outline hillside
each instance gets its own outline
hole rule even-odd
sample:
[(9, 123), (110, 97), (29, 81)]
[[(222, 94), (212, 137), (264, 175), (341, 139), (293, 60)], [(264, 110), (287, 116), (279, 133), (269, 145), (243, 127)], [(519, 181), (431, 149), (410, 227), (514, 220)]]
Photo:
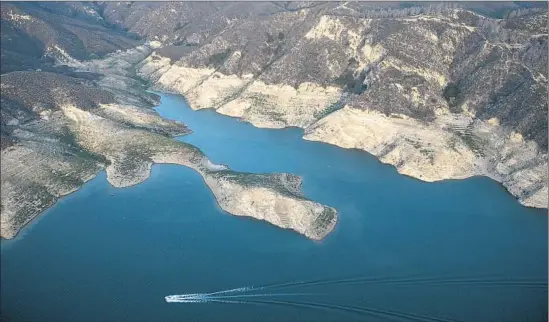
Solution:
[[(384, 162), (395, 165), (399, 172), (427, 181), (464, 178), (476, 175), (487, 175), (502, 183), (525, 205), (543, 207), (547, 206), (547, 8), (542, 4), (508, 4), (496, 10), (496, 5), (454, 4), (410, 4), (406, 6), (388, 3), (279, 3), (273, 2), (250, 6), (244, 11), (242, 2), (193, 7), (189, 4), (177, 3), (127, 5), (121, 15), (106, 17), (150, 40), (160, 41), (163, 45), (138, 66), (138, 74), (153, 83), (155, 89), (183, 94), (195, 109), (214, 108), (220, 113), (241, 118), (257, 126), (277, 128), (295, 126), (305, 128), (305, 138), (368, 151)], [(504, 18), (484, 16), (481, 12)]]
[[(292, 126), (304, 128), (304, 138), (367, 151), (404, 174), (426, 181), (465, 178), (478, 175), (488, 176), (502, 183), (523, 205), (547, 208), (547, 5), (529, 4), (382, 3), (272, 2), (245, 3), (207, 2), (146, 3), (138, 2), (97, 2), (89, 3), (1, 3), (1, 59), (2, 237), (12, 237), (22, 226), (62, 196), (74, 191), (104, 168), (112, 185), (126, 187), (147, 179), (152, 163), (176, 163), (198, 170), (224, 210), (237, 215), (257, 217), (269, 205), (250, 201), (251, 192), (269, 204), (283, 204), (261, 218), (281, 227), (290, 228), (317, 240), (331, 232), (337, 219), (335, 210), (304, 198), (299, 191), (299, 178), (277, 174), (261, 176), (237, 173), (211, 163), (196, 147), (174, 141), (171, 137), (189, 132), (185, 125), (160, 118), (152, 108), (160, 100), (146, 88), (183, 94), (193, 109), (210, 108), (261, 127), (280, 128)], [(295, 209), (292, 213), (276, 209)]]
[[(168, 163), (186, 166), (198, 172), (212, 191), (221, 208), (234, 215), (254, 217), (287, 229), (292, 229), (312, 239), (322, 239), (335, 227), (338, 213), (333, 208), (319, 204), (304, 197), (300, 190), (300, 178), (289, 174), (258, 174), (234, 172), (224, 165), (215, 165), (195, 146), (174, 140), (173, 136), (185, 135), (191, 131), (183, 124), (163, 119), (151, 108), (159, 103), (159, 97), (146, 91), (146, 85), (135, 76), (134, 66), (144, 60), (155, 47), (154, 43), (134, 40), (135, 36), (104, 22), (101, 17), (91, 13), (97, 5), (64, 3), (40, 4), (2, 4), (2, 23), (22, 23), (12, 28), (2, 29), (2, 49), (9, 53), (18, 51), (1, 74), (1, 187), (1, 237), (13, 238), (22, 227), (63, 196), (73, 192), (104, 169), (110, 184), (116, 187), (127, 187), (140, 183), (149, 177), (152, 165), (156, 163)], [(89, 35), (66, 26), (72, 19), (87, 27), (94, 26)], [(37, 52), (30, 52), (26, 46), (34, 46)], [(34, 62), (32, 54), (41, 59)], [(35, 63), (29, 69), (28, 61)], [(13, 43), (25, 45), (17, 48)]]

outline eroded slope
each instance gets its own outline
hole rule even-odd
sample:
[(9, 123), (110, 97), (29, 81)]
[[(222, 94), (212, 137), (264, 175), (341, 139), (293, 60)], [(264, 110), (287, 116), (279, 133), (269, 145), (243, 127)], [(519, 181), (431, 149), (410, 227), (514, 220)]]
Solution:
[(193, 109), (214, 108), (220, 113), (240, 118), (257, 126), (275, 128), (297, 126), (306, 129), (305, 138), (368, 151), (396, 167), (399, 172), (427, 181), (485, 175), (499, 181), (525, 205), (546, 208), (547, 202), (547, 10), (541, 9), (507, 14), (505, 19), (488, 18), (468, 10), (449, 5), (439, 10), (414, 9), (378, 11), (345, 5), (328, 4), (297, 10), (283, 10), (266, 15), (236, 17), (219, 32), (213, 31), (194, 45), (177, 45), (167, 32), (163, 46), (137, 65), (138, 75), (151, 81), (155, 89), (184, 94)]
[[(292, 229), (312, 239), (322, 239), (335, 227), (336, 211), (332, 208), (311, 201), (303, 197), (299, 189), (300, 178), (287, 174), (253, 174), (233, 172), (226, 166), (212, 164), (198, 148), (172, 139), (173, 135), (183, 135), (190, 132), (183, 124), (161, 118), (151, 107), (159, 101), (157, 96), (146, 92), (142, 84), (129, 77), (131, 70), (127, 70), (151, 48), (146, 46), (108, 56), (104, 60), (82, 61), (67, 56), (64, 62), (79, 68), (80, 78), (45, 72), (13, 72), (2, 75), (2, 130), (3, 136), (1, 190), (2, 213), (1, 234), (4, 238), (13, 238), (18, 230), (62, 196), (77, 190), (82, 184), (92, 178), (102, 169), (106, 169), (108, 182), (117, 187), (127, 187), (147, 180), (153, 163), (171, 163), (189, 167), (200, 173), (214, 194), (222, 209), (239, 216), (248, 216), (264, 220), (282, 228)], [(101, 75), (107, 71), (111, 72), (109, 76)]]

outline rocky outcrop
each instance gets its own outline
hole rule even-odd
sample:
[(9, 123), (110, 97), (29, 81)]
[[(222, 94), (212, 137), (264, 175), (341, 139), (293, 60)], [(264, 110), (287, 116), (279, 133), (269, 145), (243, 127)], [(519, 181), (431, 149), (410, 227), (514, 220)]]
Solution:
[(346, 107), (333, 113), (306, 129), (304, 139), (324, 142), (347, 148), (353, 148), (365, 150), (379, 158), (381, 162), (394, 165), (400, 173), (426, 181), (435, 181), (447, 179), (460, 179), (478, 175), (488, 176), (502, 183), (523, 205), (541, 208), (547, 207), (547, 153), (541, 153), (534, 142), (525, 142), (520, 134), (516, 133), (507, 134), (495, 121), (488, 122), (450, 114), (440, 115), (431, 123), (427, 125), (410, 118), (397, 115), (387, 116), (376, 111), (359, 110)]
[(203, 174), (205, 181), (212, 191), (222, 209), (235, 215), (252, 217), (266, 221), (283, 228), (292, 229), (314, 240), (322, 240), (334, 227), (337, 219), (335, 210), (304, 198), (301, 193), (300, 186), (301, 181), (299, 177), (287, 174), (264, 175), (235, 173), (230, 171), (217, 171)]
[(189, 167), (201, 174), (222, 209), (234, 215), (253, 217), (283, 228), (294, 230), (312, 239), (321, 240), (334, 228), (338, 216), (334, 209), (306, 199), (300, 192), (300, 178), (287, 174), (257, 174), (233, 172), (226, 166), (213, 164), (197, 147), (174, 140), (172, 136), (190, 133), (184, 124), (161, 118), (151, 107), (159, 101), (155, 95), (145, 92), (144, 86), (128, 76), (134, 63), (144, 57), (138, 56), (147, 48), (138, 48), (111, 55), (102, 60), (80, 61), (71, 58), (62, 62), (77, 68), (81, 74), (112, 72), (109, 76), (98, 75), (93, 82), (54, 73), (34, 72), (15, 72), (2, 75), (2, 101), (10, 104), (2, 112), (3, 132), (13, 139), (8, 146), (2, 149), (1, 196), (2, 211), (0, 233), (3, 238), (12, 238), (27, 223), (62, 196), (75, 191), (85, 182), (93, 178), (101, 169), (105, 169), (109, 183), (116, 187), (127, 187), (140, 183), (149, 177), (152, 164), (171, 163)]
[[(200, 173), (214, 194), (221, 208), (234, 215), (252, 217), (266, 221), (283, 228), (292, 229), (312, 239), (322, 239), (334, 228), (336, 221), (336, 210), (306, 199), (300, 192), (300, 179), (288, 174), (257, 174), (233, 172), (227, 167), (213, 164), (199, 149), (187, 144), (145, 131), (124, 127), (110, 120), (92, 115), (88, 112), (79, 110), (72, 106), (63, 106), (64, 114), (74, 122), (73, 129), (82, 145), (88, 150), (105, 156), (111, 163), (106, 167), (108, 180), (113, 186), (126, 187), (140, 183), (148, 177), (152, 163), (166, 163), (177, 164), (189, 167)], [(128, 123), (133, 117), (125, 119)]]
[[(259, 127), (272, 128), (281, 128), (290, 126), (301, 127), (306, 127), (314, 123), (327, 107), (337, 103), (342, 93), (340, 89), (334, 86), (323, 87), (313, 83), (302, 83), (297, 88), (287, 85), (267, 84), (260, 80), (253, 79), (253, 75), (246, 75), (242, 77), (235, 75), (225, 75), (210, 69), (197, 69), (181, 67), (175, 65), (169, 67), (155, 83), (154, 89), (183, 94), (193, 109), (216, 108), (219, 113), (243, 119)], [(143, 64), (137, 75), (147, 78), (146, 72), (152, 69), (148, 62), (152, 60), (150, 56)]]
[[(213, 192), (221, 208), (235, 215), (254, 217), (284, 228), (292, 229), (312, 239), (322, 239), (334, 228), (337, 216), (334, 209), (306, 199), (299, 190), (299, 178), (285, 174), (249, 174), (230, 171), (226, 166), (212, 164), (196, 147), (173, 140), (171, 136), (187, 134), (189, 130), (182, 124), (160, 118), (151, 107), (159, 103), (158, 97), (145, 91), (144, 83), (134, 77), (134, 66), (149, 56), (160, 43), (153, 40), (146, 43), (114, 26), (111, 20), (119, 15), (126, 20), (131, 18), (124, 12), (125, 4), (118, 4), (114, 14), (110, 4), (90, 3), (43, 3), (31, 4), (1, 3), (2, 60), (1, 161), (1, 237), (12, 238), (27, 223), (55, 202), (59, 198), (74, 191), (105, 168), (108, 181), (115, 187), (127, 187), (147, 180), (153, 163), (172, 163), (190, 167), (200, 173)], [(175, 3), (170, 14), (180, 16), (194, 9), (187, 17), (190, 21), (218, 10), (211, 4)], [(163, 27), (147, 28), (148, 22), (166, 20), (154, 18), (141, 20), (136, 14), (136, 28), (141, 32), (158, 33)], [(149, 13), (146, 3), (144, 13)], [(220, 15), (216, 21), (224, 21)]]
[[(547, 208), (547, 45), (546, 9), (533, 10), (523, 16), (496, 20), (456, 6), (416, 10), (364, 12), (353, 3), (352, 8), (344, 5), (334, 8), (330, 5), (298, 10), (286, 10), (268, 15), (236, 18), (237, 23), (222, 27), (220, 32), (212, 32), (195, 47), (174, 45), (168, 34), (164, 45), (136, 66), (138, 75), (152, 82), (154, 89), (183, 94), (193, 109), (214, 108), (219, 113), (239, 118), (260, 127), (277, 128), (295, 126), (305, 128), (305, 138), (367, 151), (377, 156), (382, 162), (394, 165), (399, 172), (427, 181), (464, 178), (476, 175), (488, 176), (502, 183), (523, 205)], [(245, 30), (258, 31), (251, 34)]]
[[(422, 5), (406, 8), (380, 3), (269, 3), (163, 3), (1, 4), (2, 65), (2, 104), (0, 130), (2, 160), (1, 193), (1, 237), (11, 238), (25, 224), (61, 197), (75, 190), (103, 168), (111, 185), (124, 188), (146, 180), (154, 163), (173, 163), (190, 167), (200, 173), (223, 209), (232, 214), (257, 218), (320, 240), (332, 230), (338, 218), (335, 210), (302, 197), (299, 178), (285, 174), (251, 174), (234, 172), (222, 165), (214, 165), (197, 148), (171, 139), (190, 131), (182, 124), (162, 119), (151, 109), (160, 99), (144, 90), (149, 86), (159, 90), (184, 94), (193, 109), (214, 108), (220, 113), (239, 118), (260, 127), (279, 128), (293, 126), (305, 129), (304, 138), (367, 151), (404, 174), (428, 181), (486, 175), (502, 183), (524, 206), (547, 207), (547, 7), (507, 12), (496, 20), (477, 13), (499, 11), (490, 5), (461, 4), (477, 11), (450, 4)], [(505, 8), (514, 9), (521, 4), (509, 4)], [(146, 38), (144, 42), (126, 29)]]

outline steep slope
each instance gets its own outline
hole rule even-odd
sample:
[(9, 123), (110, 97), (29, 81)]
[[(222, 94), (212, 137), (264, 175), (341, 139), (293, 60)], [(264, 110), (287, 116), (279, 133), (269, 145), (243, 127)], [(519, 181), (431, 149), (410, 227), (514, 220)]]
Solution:
[(12, 238), (19, 229), (60, 197), (75, 190), (105, 168), (110, 183), (123, 188), (147, 179), (152, 163), (173, 163), (191, 167), (200, 173), (223, 209), (233, 214), (258, 218), (320, 240), (334, 228), (337, 218), (336, 210), (308, 200), (300, 193), (300, 179), (292, 175), (235, 173), (222, 165), (214, 165), (197, 148), (172, 140), (172, 136), (189, 132), (185, 125), (161, 119), (151, 108), (158, 103), (158, 96), (146, 92), (141, 77), (155, 89), (184, 94), (193, 109), (214, 108), (220, 113), (240, 118), (257, 126), (275, 128), (294, 126), (305, 128), (305, 139), (365, 150), (397, 168), (399, 172), (427, 181), (485, 175), (499, 181), (526, 206), (547, 207), (547, 6), (516, 10), (518, 5), (476, 7), (505, 19), (486, 17), (455, 4), (335, 3), (283, 2), (243, 3), (120, 3), (92, 3), (1, 3), (2, 105), (0, 124), (2, 164), (2, 237)]
[[(320, 3), (313, 6), (292, 9), (276, 3), (280, 11), (263, 14), (232, 16), (224, 7), (204, 18), (211, 22), (199, 38), (189, 26), (170, 34), (165, 28), (160, 35), (146, 33), (142, 36), (163, 40), (163, 45), (138, 66), (138, 74), (152, 82), (155, 89), (184, 94), (193, 109), (214, 108), (220, 113), (241, 118), (257, 126), (277, 128), (295, 126), (304, 128), (308, 139), (326, 142), (349, 148), (363, 149), (379, 157), (381, 161), (392, 164), (402, 173), (428, 181), (486, 175), (503, 183), (524, 205), (547, 208), (547, 8), (505, 12), (506, 19), (489, 18), (452, 4), (424, 7), (397, 8), (366, 3)], [(165, 12), (168, 7), (158, 6), (154, 12)], [(177, 24), (177, 16), (169, 17), (168, 23)], [(179, 45), (176, 39), (187, 39)]]
[[(253, 174), (233, 172), (228, 167), (213, 164), (194, 146), (173, 140), (171, 136), (189, 133), (183, 124), (161, 119), (151, 108), (151, 102), (157, 102), (155, 95), (133, 89), (134, 81), (122, 75), (116, 77), (117, 87), (113, 88), (112, 76), (103, 76), (92, 82), (48, 72), (13, 72), (2, 75), (2, 100), (8, 101), (8, 109), (2, 109), (2, 120), (13, 139), (12, 144), (2, 150), (2, 169), (1, 184), (2, 218), (1, 233), (4, 238), (12, 238), (21, 227), (62, 196), (77, 190), (82, 184), (95, 176), (100, 169), (106, 168), (108, 182), (117, 187), (126, 187), (140, 183), (148, 177), (153, 163), (172, 163), (189, 167), (200, 173), (223, 209), (235, 215), (255, 217), (283, 228), (292, 229), (312, 239), (322, 239), (334, 228), (336, 221), (336, 210), (306, 199), (300, 192), (300, 178), (287, 174)], [(104, 66), (111, 66), (103, 61), (80, 62), (79, 67), (97, 70)], [(139, 57), (139, 55), (122, 53), (116, 59), (119, 63), (123, 57)]]
[(0, 7), (1, 17), (1, 37), (2, 45), (1, 52), (2, 58), (0, 67), (2, 73), (17, 70), (52, 69), (53, 57), (62, 57), (69, 56), (79, 59), (86, 59), (103, 56), (108, 53), (118, 50), (133, 48), (139, 44), (138, 40), (130, 38), (125, 34), (110, 28), (108, 23), (98, 14), (98, 8), (92, 4), (74, 3), (7, 2), (3, 2)]
[[(197, 147), (174, 140), (173, 136), (189, 133), (184, 124), (163, 119), (151, 108), (159, 103), (158, 95), (147, 93), (144, 83), (134, 78), (134, 66), (148, 56), (155, 46), (154, 41), (135, 47), (135, 42), (118, 31), (102, 26), (102, 16), (89, 13), (90, 6), (82, 4), (41, 4), (35, 5), (2, 3), (2, 23), (25, 22), (2, 30), (2, 39), (8, 39), (7, 51), (16, 49), (18, 53), (8, 65), (16, 69), (27, 69), (33, 57), (41, 57), (35, 66), (39, 70), (2, 72), (0, 85), (2, 105), (0, 123), (2, 143), (1, 156), (1, 218), (0, 233), (3, 238), (13, 238), (22, 227), (61, 197), (76, 190), (85, 182), (91, 179), (102, 169), (106, 170), (108, 182), (117, 187), (127, 187), (147, 180), (153, 163), (172, 163), (189, 167), (200, 173), (214, 194), (221, 208), (235, 215), (252, 217), (266, 221), (283, 228), (292, 229), (312, 239), (323, 239), (334, 227), (338, 218), (335, 209), (319, 204), (304, 197), (300, 190), (301, 179), (291, 174), (258, 174), (234, 172), (224, 165), (214, 165)], [(113, 41), (133, 48), (122, 51), (118, 45), (102, 47), (106, 54), (102, 59), (86, 60), (90, 53), (98, 53), (91, 44), (96, 40), (101, 44), (109, 44), (109, 37), (123, 37), (124, 41)], [(73, 36), (69, 35), (66, 23), (72, 21), (88, 28), (88, 23), (95, 24), (90, 37), (78, 33), (77, 29), (69, 29)], [(41, 26), (46, 34), (34, 34)], [(25, 45), (34, 46), (30, 52)], [(12, 44), (23, 44), (21, 49)]]

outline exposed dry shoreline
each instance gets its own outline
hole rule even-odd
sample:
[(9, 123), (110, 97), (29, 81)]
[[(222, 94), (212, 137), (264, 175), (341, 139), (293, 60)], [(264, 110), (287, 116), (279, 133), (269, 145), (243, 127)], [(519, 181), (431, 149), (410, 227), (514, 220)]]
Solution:
[[(286, 174), (250, 174), (233, 172), (223, 166), (214, 165), (195, 147), (173, 140), (173, 136), (190, 132), (183, 124), (163, 119), (151, 108), (151, 98), (143, 94), (145, 89), (136, 87), (135, 75), (149, 81), (153, 90), (183, 95), (192, 109), (213, 108), (219, 113), (234, 117), (260, 128), (298, 127), (304, 129), (303, 139), (322, 142), (345, 148), (359, 149), (371, 153), (383, 163), (393, 165), (399, 173), (428, 182), (449, 179), (460, 179), (482, 175), (498, 181), (525, 206), (547, 209), (547, 154), (540, 150), (535, 143), (500, 125), (498, 119), (483, 121), (475, 118), (470, 112), (457, 113), (438, 107), (434, 121), (427, 123), (399, 114), (385, 114), (370, 108), (359, 108), (347, 102), (341, 88), (307, 82), (294, 87), (283, 84), (268, 84), (250, 75), (225, 75), (215, 70), (181, 65), (153, 52), (161, 44), (152, 42), (147, 45), (109, 55), (102, 60), (80, 61), (64, 55), (61, 62), (78, 70), (105, 74), (96, 84), (114, 95), (115, 103), (102, 104), (96, 109), (83, 108), (69, 98), (62, 99), (57, 109), (40, 111), (41, 119), (20, 126), (14, 134), (23, 142), (2, 151), (2, 238), (11, 238), (26, 224), (61, 197), (73, 192), (104, 168), (110, 184), (116, 187), (128, 187), (147, 180), (153, 163), (166, 163), (184, 165), (200, 173), (222, 209), (234, 215), (253, 217), (283, 228), (292, 229), (312, 239), (322, 239), (333, 229), (337, 221), (337, 213), (333, 208), (305, 199), (299, 190), (299, 178)], [(78, 145), (58, 145), (69, 135)], [(37, 140), (33, 133), (44, 128), (48, 130)], [(417, 101), (424, 99), (413, 92), (409, 99)], [(71, 157), (61, 157), (57, 150), (71, 153)], [(30, 170), (21, 172), (10, 171), (20, 166)]]
[[(269, 18), (245, 19), (245, 24), (230, 24), (189, 47), (171, 40), (169, 31), (157, 49), (135, 66), (137, 75), (149, 81), (156, 90), (184, 95), (192, 109), (213, 108), (219, 113), (241, 119), (261, 128), (301, 127), (305, 132), (304, 139), (329, 143), (337, 146), (367, 151), (384, 163), (394, 165), (398, 172), (428, 182), (449, 179), (461, 179), (480, 175), (489, 177), (499, 182), (524, 205), (547, 209), (548, 186), (546, 126), (538, 121), (547, 117), (547, 78), (545, 64), (539, 61), (546, 58), (547, 14), (542, 11), (522, 19), (493, 19), (480, 16), (473, 11), (453, 8), (439, 13), (428, 12), (387, 18), (376, 16), (367, 17), (342, 15), (329, 10), (280, 13)], [(260, 33), (250, 34), (243, 26), (257, 27)]]
[(214, 108), (218, 113), (238, 118), (260, 128), (274, 128), (299, 127), (305, 129), (304, 139), (323, 142), (345, 148), (354, 148), (366, 151), (377, 157), (381, 162), (395, 166), (398, 172), (427, 182), (449, 179), (462, 179), (474, 176), (487, 176), (499, 182), (526, 207), (547, 208), (548, 193), (547, 180), (547, 154), (539, 150), (534, 142), (524, 140), (521, 135), (501, 127), (497, 119), (482, 121), (467, 114), (452, 113), (446, 109), (439, 109), (435, 120), (429, 124), (422, 123), (403, 115), (396, 114), (388, 116), (373, 110), (354, 108), (346, 105), (336, 111), (328, 110), (343, 94), (340, 89), (309, 84), (303, 84), (296, 89), (285, 85), (267, 85), (248, 76), (224, 75), (213, 70), (180, 66), (153, 53), (138, 66), (138, 75), (152, 81), (155, 90), (184, 95), (192, 109)]
[[(336, 209), (306, 199), (301, 192), (301, 179), (294, 175), (282, 173), (266, 174), (241, 173), (230, 170), (227, 166), (213, 164), (197, 147), (175, 140), (172, 136), (183, 135), (190, 132), (184, 124), (161, 118), (151, 107), (147, 97), (142, 95), (145, 89), (132, 88), (131, 66), (147, 52), (147, 48), (141, 48), (111, 55), (105, 59), (87, 62), (77, 62), (68, 57), (65, 62), (83, 71), (116, 72), (103, 77), (99, 82), (100, 89), (109, 92), (114, 91), (115, 102), (101, 103), (95, 109), (79, 106), (80, 102), (66, 98), (60, 99), (55, 108), (42, 111), (40, 120), (21, 125), (20, 129), (14, 132), (21, 142), (2, 150), (2, 201), (1, 234), (2, 238), (13, 238), (21, 228), (63, 196), (73, 192), (104, 168), (109, 182), (113, 187), (129, 187), (142, 182), (150, 176), (152, 164), (175, 164), (185, 166), (197, 171), (212, 191), (217, 202), (223, 210), (236, 216), (247, 216), (266, 221), (281, 228), (293, 230), (313, 240), (321, 240), (334, 229), (337, 221)], [(17, 171), (22, 165), (23, 171)]]
[(81, 186), (76, 187), (70, 191), (64, 192), (59, 194), (55, 200), (50, 204), (45, 203), (35, 208), (35, 212), (32, 216), (28, 216), (26, 220), (16, 225), (13, 225), (9, 223), (5, 223), (11, 218), (2, 223), (1, 230), (1, 234), (0, 238), (5, 239), (12, 239), (16, 237), (22, 230), (34, 221), (37, 217), (48, 209), (55, 206), (60, 199), (68, 196), (74, 193), (78, 192), (83, 185), (95, 178), (99, 172), (85, 180), (84, 180)]

